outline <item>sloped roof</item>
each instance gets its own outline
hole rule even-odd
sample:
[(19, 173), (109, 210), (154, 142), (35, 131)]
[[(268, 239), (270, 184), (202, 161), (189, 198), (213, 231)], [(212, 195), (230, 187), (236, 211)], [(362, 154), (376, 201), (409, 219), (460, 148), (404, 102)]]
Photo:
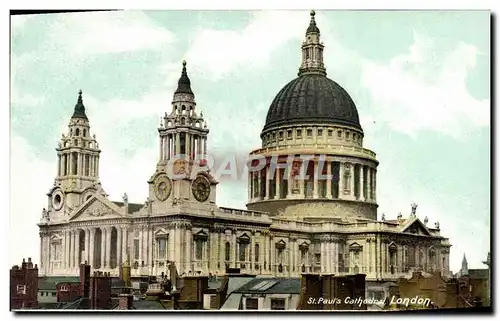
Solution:
[[(259, 278), (251, 281), (243, 285), (239, 288), (232, 292), (237, 293), (249, 293), (272, 294), (285, 294), (300, 293), (300, 285), (301, 281), (300, 278)], [(265, 282), (269, 282), (270, 287), (264, 285)], [(258, 287), (261, 283), (264, 287)]]
[[(144, 204), (130, 203), (128, 203), (128, 214), (131, 214), (138, 211), (144, 207)], [(121, 208), (125, 207), (123, 202), (119, 202), (113, 201), (114, 204)]]
[(76, 283), (80, 282), (80, 280), (79, 276), (46, 276), (42, 277), (38, 277), (38, 289), (44, 291), (55, 291), (56, 289), (56, 285), (59, 283), (73, 282)]

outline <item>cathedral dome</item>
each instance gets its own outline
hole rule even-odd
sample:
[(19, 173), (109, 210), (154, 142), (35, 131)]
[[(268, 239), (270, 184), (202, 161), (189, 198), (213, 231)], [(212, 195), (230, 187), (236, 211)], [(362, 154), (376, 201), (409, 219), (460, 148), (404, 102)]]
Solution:
[(362, 132), (356, 107), (346, 90), (334, 81), (326, 77), (326, 70), (323, 60), (324, 45), (320, 40), (320, 31), (315, 20), (315, 13), (311, 10), (311, 18), (302, 47), (302, 61), (297, 78), (291, 81), (281, 89), (272, 102), (268, 112), (263, 132), (270, 130), (277, 126), (289, 124), (310, 124), (341, 125), (353, 127)]
[(312, 73), (305, 73), (290, 82), (281, 89), (274, 99), (268, 111), (264, 130), (277, 126), (296, 123), (318, 123), (335, 124), (355, 127), (361, 130), (358, 113), (354, 103), (347, 91), (334, 81), (322, 74)]

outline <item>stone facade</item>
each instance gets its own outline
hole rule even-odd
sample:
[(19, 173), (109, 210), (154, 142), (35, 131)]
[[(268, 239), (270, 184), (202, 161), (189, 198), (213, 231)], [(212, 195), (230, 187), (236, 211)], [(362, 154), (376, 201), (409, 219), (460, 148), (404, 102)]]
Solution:
[[(216, 206), (216, 181), (206, 166), (208, 128), (202, 114), (196, 112), (196, 104), (184, 63), (178, 89), (174, 94), (171, 112), (162, 117), (159, 129), (159, 160), (149, 181), (149, 198), (142, 204), (129, 203), (126, 193), (121, 202), (110, 201), (99, 181), (99, 146), (95, 136), (91, 136), (89, 121), (85, 115), (81, 93), (67, 135), (63, 135), (57, 151), (59, 166), (55, 182), (48, 194), (48, 208), (43, 210), (40, 228), (41, 275), (77, 275), (81, 263), (88, 262), (92, 268), (118, 275), (120, 263), (130, 261), (132, 276), (168, 274), (168, 263), (174, 261), (180, 275), (199, 271), (203, 274), (225, 274), (226, 268), (240, 268), (242, 272), (287, 277), (308, 273), (343, 274), (364, 273), (369, 281), (395, 280), (416, 270), (449, 272), (449, 242), (441, 236), (438, 222), (431, 228), (417, 218), (415, 204), (407, 217), (398, 216), (397, 220), (377, 220), (376, 184), (378, 163), (375, 153), (363, 147), (363, 132), (356, 126), (308, 122), (267, 128), (262, 134), (262, 147), (251, 152), (251, 156), (274, 160), (282, 167), (274, 171), (269, 164), (258, 171), (249, 171), (249, 190), (248, 210), (225, 208)], [(300, 72), (322, 72), (322, 47), (318, 33), (307, 39), (301, 48), (313, 54), (304, 53)], [(307, 155), (311, 161), (297, 159), (292, 162), (290, 171), (284, 169), (289, 155)], [(300, 167), (310, 176), (305, 180), (296, 175)], [(320, 173), (330, 175), (329, 179), (320, 178)]]

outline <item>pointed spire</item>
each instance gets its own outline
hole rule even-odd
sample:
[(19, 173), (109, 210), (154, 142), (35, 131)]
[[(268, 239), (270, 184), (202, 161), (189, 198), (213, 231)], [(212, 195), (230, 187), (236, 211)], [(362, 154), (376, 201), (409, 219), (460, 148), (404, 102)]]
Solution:
[(180, 93), (182, 93), (194, 95), (191, 89), (190, 85), (190, 80), (187, 74), (186, 67), (187, 64), (185, 60), (182, 63), (183, 66), (181, 76), (179, 79), (178, 84), (177, 91), (176, 89), (175, 94)]
[(320, 31), (316, 24), (315, 17), (315, 11), (313, 10), (311, 10), (310, 13), (311, 18), (309, 26), (306, 32), (306, 35), (314, 33), (320, 34)]
[(83, 104), (82, 94), (82, 90), (80, 89), (78, 93), (78, 98), (76, 106), (75, 104), (74, 113), (72, 117), (73, 118), (82, 118), (86, 120), (88, 120), (88, 119), (85, 112), (85, 108)]

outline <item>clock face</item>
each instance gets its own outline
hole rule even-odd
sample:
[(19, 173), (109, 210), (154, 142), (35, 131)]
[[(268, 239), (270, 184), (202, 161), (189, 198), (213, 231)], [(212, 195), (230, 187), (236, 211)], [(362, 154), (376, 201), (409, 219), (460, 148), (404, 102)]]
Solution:
[(202, 202), (204, 202), (208, 199), (210, 195), (211, 187), (209, 182), (205, 177), (199, 176), (193, 181), (192, 186), (192, 191), (193, 195), (197, 201)]
[(53, 206), (55, 210), (59, 210), (62, 208), (64, 200), (63, 195), (60, 190), (53, 194)]
[(155, 193), (157, 198), (161, 201), (165, 201), (170, 195), (172, 188), (171, 182), (169, 178), (165, 176), (159, 176), (155, 183)]

